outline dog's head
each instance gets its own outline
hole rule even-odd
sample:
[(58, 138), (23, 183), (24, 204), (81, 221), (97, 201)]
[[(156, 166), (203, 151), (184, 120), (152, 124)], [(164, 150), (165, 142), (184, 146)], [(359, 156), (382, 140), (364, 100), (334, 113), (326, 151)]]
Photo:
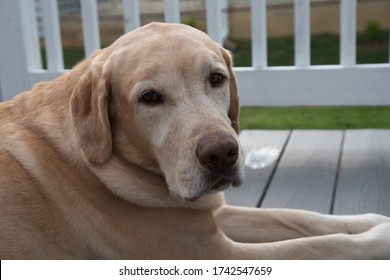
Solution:
[(207, 193), (218, 191), (230, 185), (240, 185), (243, 177), (243, 155), (238, 139), (239, 98), (230, 54), (211, 40), (206, 34), (188, 26), (175, 24), (151, 24), (122, 36), (108, 48), (98, 52), (91, 58), (90, 63), (75, 88), (71, 100), (70, 107), (75, 136), (86, 159), (92, 164), (103, 164), (114, 154), (149, 171), (164, 177), (172, 195), (181, 199), (193, 201)]

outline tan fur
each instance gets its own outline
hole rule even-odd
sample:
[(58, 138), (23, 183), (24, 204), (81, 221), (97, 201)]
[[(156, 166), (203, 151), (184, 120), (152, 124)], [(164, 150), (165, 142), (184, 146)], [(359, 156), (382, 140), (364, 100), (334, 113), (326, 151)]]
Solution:
[[(201, 32), (187, 26), (171, 24), (151, 24), (123, 36), (106, 49), (100, 50), (54, 81), (41, 83), (0, 106), (0, 259), (89, 259), (93, 258), (116, 259), (198, 259), (369, 258), (390, 258), (390, 218), (372, 214), (356, 216), (330, 216), (304, 211), (275, 209), (271, 210), (234, 207), (225, 205), (222, 190), (226, 185), (211, 191), (210, 181), (194, 155), (196, 144), (202, 137), (222, 132), (238, 141), (239, 98), (230, 55)], [(238, 186), (243, 178), (243, 155), (240, 147), (237, 161), (227, 179)], [(155, 89), (164, 99), (163, 104), (152, 106), (144, 104), (141, 100), (142, 94)], [(217, 87), (210, 86), (208, 79), (211, 72), (221, 73), (228, 79)]]

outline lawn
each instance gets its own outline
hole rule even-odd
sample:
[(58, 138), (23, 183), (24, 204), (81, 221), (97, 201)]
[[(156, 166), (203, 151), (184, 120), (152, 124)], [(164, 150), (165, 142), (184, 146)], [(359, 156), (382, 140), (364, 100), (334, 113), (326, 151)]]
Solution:
[[(293, 108), (242, 108), (240, 120), (241, 129), (341, 129), (364, 128), (390, 128), (390, 107), (297, 107)], [(387, 63), (389, 58), (389, 31), (381, 30), (373, 24), (357, 36), (357, 64), (372, 63)], [(323, 64), (338, 64), (340, 59), (339, 54), (339, 37), (331, 34), (311, 35), (311, 61), (312, 65)], [(288, 66), (294, 64), (294, 39), (291, 35), (283, 37), (268, 38), (268, 66)], [(251, 66), (251, 40), (234, 40), (236, 47), (234, 51), (234, 60), (235, 66)], [(64, 49), (65, 68), (70, 68), (84, 58), (84, 51), (80, 49)]]
[(240, 116), (240, 128), (242, 129), (347, 129), (370, 128), (390, 128), (390, 107), (295, 107), (293, 108), (242, 108)]

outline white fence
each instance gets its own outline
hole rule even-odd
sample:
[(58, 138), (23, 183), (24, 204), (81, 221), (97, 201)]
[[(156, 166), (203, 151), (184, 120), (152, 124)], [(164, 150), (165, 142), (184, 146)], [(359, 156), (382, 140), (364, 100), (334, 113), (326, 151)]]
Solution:
[[(283, 67), (268, 67), (267, 60), (266, 0), (251, 0), (252, 38), (252, 67), (235, 67), (241, 96), (241, 105), (246, 106), (304, 106), (309, 105), (320, 106), (329, 105), (333, 106), (348, 105), (390, 105), (390, 63), (356, 65), (356, 0), (340, 0), (341, 32), (340, 65), (331, 65), (313, 66), (310, 62), (310, 0), (294, 0), (295, 18), (295, 66)], [(42, 69), (37, 30), (37, 24), (32, 0), (0, 0), (0, 7), (0, 97), (4, 100), (10, 99), (18, 93), (31, 87), (36, 82), (53, 79), (65, 71), (63, 61), (57, 5), (56, 0), (42, 0), (42, 11), (48, 70)], [(207, 20), (207, 31), (210, 37), (221, 44), (228, 31), (227, 0), (205, 0)], [(100, 47), (99, 31), (96, 0), (80, 0), (81, 4), (85, 52), (86, 56)], [(126, 33), (140, 26), (139, 0), (123, 0), (124, 25)], [(165, 22), (180, 22), (180, 9), (179, 0), (164, 0)]]

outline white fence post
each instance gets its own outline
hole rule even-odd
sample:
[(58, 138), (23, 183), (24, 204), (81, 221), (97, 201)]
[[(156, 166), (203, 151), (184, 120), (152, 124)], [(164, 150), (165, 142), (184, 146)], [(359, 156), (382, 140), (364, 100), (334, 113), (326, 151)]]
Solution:
[(180, 23), (180, 9), (179, 0), (164, 0), (164, 14), (165, 22), (170, 23)]
[(222, 8), (220, 0), (206, 0), (206, 6), (207, 28), (207, 32), (210, 37), (211, 38), (220, 45), (222, 46), (223, 44), (223, 38), (222, 29), (223, 31), (222, 22), (222, 11), (221, 13)]
[(344, 66), (352, 66), (356, 64), (356, 0), (341, 0), (341, 8), (340, 13), (341, 21), (340, 19), (341, 25), (340, 54), (341, 58), (341, 64)]
[(38, 29), (35, 10), (34, 4), (34, 0), (18, 0), (20, 8), (21, 16), (22, 28), (22, 32), (25, 44), (25, 46), (29, 47), (24, 47), (26, 54), (26, 59), (28, 70), (33, 70), (42, 69), (42, 61), (40, 47), (39, 42)]
[(252, 67), (267, 67), (267, 29), (266, 6), (266, 0), (251, 0), (251, 11), (252, 33)]
[[(20, 1), (10, 0), (0, 0), (0, 38), (2, 38), (0, 45), (0, 101), (8, 100), (12, 98), (17, 94), (29, 88), (30, 86), (27, 71), (28, 69), (24, 38), (20, 35), (22, 32), (21, 9), (21, 5)], [(26, 5), (24, 8), (30, 7), (30, 5)]]
[(125, 33), (129, 32), (139, 27), (140, 27), (140, 16), (139, 1), (137, 0), (123, 0), (124, 18)]
[(216, 1), (221, 1), (220, 8), (221, 17), (222, 23), (222, 35), (221, 33), (222, 39), (222, 43), (224, 39), (228, 37), (229, 33), (229, 16), (228, 12), (229, 6), (229, 1), (227, 0), (218, 0)]
[(42, 0), (42, 16), (44, 32), (45, 45), (48, 69), (56, 71), (64, 69), (62, 47), (60, 34), (59, 19), (58, 11), (57, 0)]
[(300, 67), (305, 67), (310, 66), (310, 0), (294, 0), (294, 7), (295, 37), (295, 66)]
[(96, 0), (81, 0), (81, 7), (82, 23), (83, 29), (84, 49), (85, 57), (89, 57), (94, 50), (100, 49), (100, 38), (99, 33), (98, 14), (97, 9)]

